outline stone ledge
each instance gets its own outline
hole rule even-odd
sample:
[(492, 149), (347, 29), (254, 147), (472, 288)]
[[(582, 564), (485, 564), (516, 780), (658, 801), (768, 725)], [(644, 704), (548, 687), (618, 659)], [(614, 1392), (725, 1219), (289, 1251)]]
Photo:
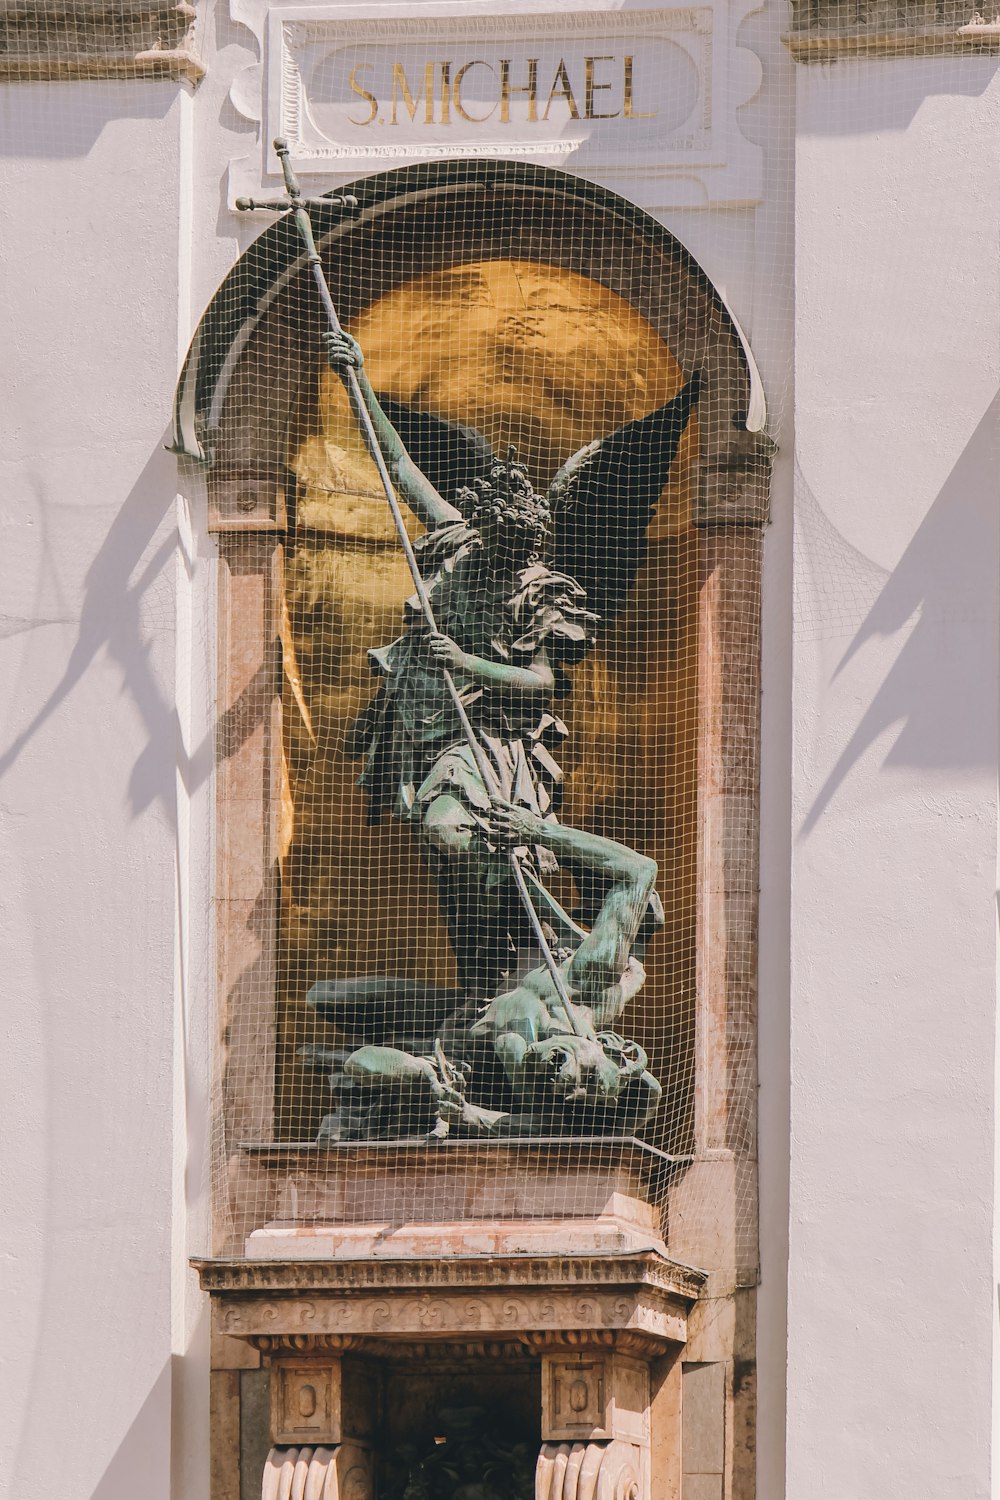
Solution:
[(1000, 30), (984, 24), (969, 23), (961, 27), (833, 28), (819, 26), (790, 30), (781, 38), (795, 61), (803, 63), (821, 63), (858, 58), (927, 57), (954, 55), (1000, 53)]
[(484, 1350), (492, 1345), (520, 1344), (537, 1353), (556, 1347), (605, 1347), (654, 1354), (686, 1343), (688, 1315), (705, 1280), (701, 1272), (651, 1253), (585, 1258), (557, 1255), (457, 1257), (444, 1261), (266, 1262), (240, 1260), (198, 1260), (193, 1263), (217, 1307), (219, 1332), (245, 1341), (263, 1353), (380, 1352), (418, 1345)]
[(185, 0), (87, 0), (75, 5), (62, 0), (9, 0), (0, 6), (0, 82), (65, 81), (91, 79), (185, 79), (195, 85), (205, 74), (205, 68), (192, 49), (191, 40), (195, 11)]
[(451, 1259), (358, 1261), (262, 1260), (242, 1258), (209, 1258), (192, 1260), (204, 1290), (212, 1294), (267, 1293), (282, 1295), (308, 1293), (354, 1293), (372, 1290), (388, 1291), (469, 1290), (492, 1287), (572, 1288), (591, 1287), (649, 1287), (688, 1301), (696, 1300), (705, 1282), (707, 1273), (652, 1252), (598, 1257), (558, 1256), (457, 1256)]
[[(567, 1228), (566, 1221), (533, 1218), (525, 1219), (479, 1220), (457, 1226), (431, 1222), (398, 1225), (388, 1222), (351, 1225), (274, 1221), (253, 1232), (246, 1243), (246, 1253), (254, 1259), (381, 1260), (448, 1258), (454, 1255), (522, 1256), (548, 1253)], [(613, 1195), (597, 1217), (571, 1220), (573, 1253), (593, 1257), (654, 1251), (666, 1257), (667, 1251), (659, 1233), (658, 1214), (622, 1195)]]
[[(605, 1219), (601, 1234), (628, 1225), (629, 1248), (662, 1247), (659, 1211), (675, 1178), (687, 1168), (691, 1159), (674, 1156), (633, 1137), (562, 1137), (459, 1138), (430, 1144), (425, 1139), (338, 1143), (243, 1143), (233, 1161), (234, 1253), (277, 1260), (300, 1258), (362, 1259), (364, 1235), (378, 1239), (378, 1256), (394, 1259), (393, 1245), (427, 1236), (450, 1239), (456, 1225), (477, 1253), (504, 1248), (488, 1226), (494, 1221), (554, 1221), (580, 1226), (582, 1253), (597, 1253), (599, 1243), (583, 1229), (583, 1221)], [(307, 1226), (301, 1242), (283, 1249), (276, 1236), (278, 1225), (285, 1235)], [(517, 1245), (518, 1253), (535, 1253), (536, 1236)], [(329, 1258), (319, 1241), (331, 1235)]]

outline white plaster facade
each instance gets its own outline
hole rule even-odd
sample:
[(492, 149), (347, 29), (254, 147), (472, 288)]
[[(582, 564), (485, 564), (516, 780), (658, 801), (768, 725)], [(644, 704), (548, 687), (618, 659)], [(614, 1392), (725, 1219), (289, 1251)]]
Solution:
[[(743, 22), (739, 43), (762, 61), (762, 88), (740, 112), (742, 136), (763, 151), (760, 202), (648, 204), (717, 282), (748, 335), (771, 401), (771, 432), (779, 443), (765, 556), (760, 969), (761, 1274), (758, 1327), (758, 1494), (765, 1500), (971, 1499), (1000, 1493), (992, 1419), (998, 1381), (995, 1191), (998, 564), (996, 402), (1000, 356), (1000, 78), (994, 56), (867, 59), (797, 69), (780, 43), (783, 9), (772, 2)], [(207, 1311), (187, 1257), (205, 1249), (209, 1100), (213, 550), (201, 498), (163, 450), (179, 363), (202, 308), (260, 226), (229, 211), (230, 171), (258, 141), (229, 89), (257, 65), (256, 8), (202, 0), (196, 31), (204, 80), (15, 82), (1, 87), (6, 327), (4, 371), (2, 868), (5, 929), (3, 1388), (0, 1463), (5, 1489), (88, 1500), (208, 1499)]]

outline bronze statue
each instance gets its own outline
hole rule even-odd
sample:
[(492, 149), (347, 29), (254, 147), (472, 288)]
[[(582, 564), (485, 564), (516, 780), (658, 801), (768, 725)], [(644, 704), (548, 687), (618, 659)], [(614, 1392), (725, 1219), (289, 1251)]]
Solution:
[[(654, 887), (656, 864), (622, 845), (557, 823), (560, 770), (552, 752), (567, 731), (550, 706), (569, 685), (565, 670), (591, 647), (598, 622), (621, 609), (646, 553), (646, 533), (701, 387), (697, 371), (670, 403), (580, 450), (560, 469), (545, 496), (537, 495), (513, 452), (498, 460), (479, 434), (378, 399), (364, 373), (362, 351), (339, 322), (286, 140), (275, 139), (287, 196), (267, 204), (238, 199), (239, 209), (267, 208), (293, 218), (328, 326), (324, 340), (378, 472), (415, 588), (400, 638), (370, 653), (383, 686), (351, 728), (347, 753), (366, 757), (362, 779), (374, 821), (388, 808), (413, 826), (434, 872), (462, 987), (452, 992), (379, 975), (315, 984), (306, 1000), (341, 1032), (344, 1047), (303, 1049), (316, 1064), (329, 1067), (337, 1107), (323, 1123), (320, 1140), (430, 1134), (619, 1132), (641, 1126), (661, 1094), (640, 1047), (609, 1028), (645, 980), (641, 956), (664, 917)], [(561, 863), (589, 893), (593, 914), (589, 930), (566, 913), (544, 882)], [(397, 489), (428, 530), (414, 549), (402, 521)]]
[[(662, 908), (654, 888), (656, 863), (617, 842), (549, 821), (506, 802), (495, 802), (487, 828), (497, 847), (536, 839), (568, 861), (608, 882), (605, 897), (589, 931), (577, 926), (550, 896), (550, 914), (562, 929), (560, 970), (577, 1027), (571, 1028), (547, 965), (529, 956), (485, 1005), (459, 991), (425, 990), (409, 981), (369, 979), (316, 984), (309, 993), (309, 1004), (362, 1044), (338, 1056), (324, 1053), (319, 1060), (337, 1062), (333, 1076), (369, 1098), (368, 1105), (347, 1129), (326, 1125), (325, 1138), (349, 1138), (361, 1125), (361, 1134), (392, 1132), (403, 1119), (441, 1139), (454, 1127), (465, 1134), (609, 1133), (633, 1130), (646, 1121), (660, 1100), (660, 1086), (647, 1070), (644, 1050), (611, 1029), (646, 980), (642, 959), (648, 942), (663, 925)], [(437, 1023), (427, 1026), (436, 1007)]]
[[(456, 488), (455, 504), (444, 499), (413, 461), (371, 389), (355, 341), (331, 333), (326, 342), (332, 363), (353, 365), (382, 450), (401, 496), (428, 529), (414, 548), (438, 629), (428, 631), (417, 598), (407, 602), (405, 632), (387, 647), (369, 653), (384, 685), (356, 722), (348, 739), (347, 753), (367, 756), (360, 783), (367, 790), (374, 821), (387, 809), (415, 826), (434, 871), (462, 984), (488, 995), (521, 943), (521, 915), (517, 893), (484, 839), (492, 799), (496, 794), (544, 818), (553, 815), (561, 777), (552, 753), (567, 731), (550, 709), (558, 671), (582, 656), (592, 642), (597, 617), (588, 610), (582, 586), (544, 561), (550, 523), (548, 499), (535, 494), (524, 469), (512, 461), (490, 461), (488, 473)], [(450, 671), (474, 734), (487, 756), (495, 784), (487, 786), (443, 678), (442, 667)], [(556, 867), (543, 845), (534, 845), (522, 858), (522, 869), (540, 881)]]
[[(462, 987), (453, 993), (379, 977), (314, 985), (308, 1001), (356, 1043), (334, 1068), (335, 1092), (355, 1101), (328, 1118), (325, 1135), (512, 1132), (634, 1129), (649, 1116), (660, 1096), (642, 1050), (611, 1028), (644, 980), (641, 952), (662, 921), (653, 862), (622, 845), (558, 824), (561, 772), (553, 753), (567, 732), (552, 704), (570, 685), (565, 669), (591, 648), (598, 623), (621, 608), (645, 553), (646, 531), (698, 393), (697, 375), (669, 405), (584, 448), (562, 467), (545, 496), (537, 494), (513, 452), (498, 460), (478, 434), (379, 399), (368, 381), (357, 342), (339, 330), (324, 336), (331, 365), (351, 378), (391, 480), (427, 530), (415, 545), (418, 594), (407, 603), (404, 633), (370, 655), (382, 686), (349, 731), (347, 752), (366, 759), (361, 777), (373, 821), (390, 811), (413, 827), (436, 880)], [(545, 883), (560, 866), (585, 882), (597, 908), (589, 931), (568, 916)]]

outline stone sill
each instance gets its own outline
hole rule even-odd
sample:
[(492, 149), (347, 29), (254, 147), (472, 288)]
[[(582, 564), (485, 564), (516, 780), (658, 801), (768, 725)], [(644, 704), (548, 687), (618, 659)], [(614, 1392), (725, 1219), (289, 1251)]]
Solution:
[(791, 30), (781, 38), (795, 61), (803, 63), (820, 63), (859, 58), (916, 57), (1000, 53), (1000, 30), (988, 25), (971, 25), (966, 28), (940, 27), (885, 29), (837, 29), (816, 27)]
[(612, 1256), (573, 1256), (556, 1254), (527, 1256), (459, 1256), (424, 1260), (264, 1261), (241, 1257), (193, 1258), (190, 1263), (199, 1274), (202, 1289), (214, 1295), (326, 1293), (342, 1295), (375, 1289), (383, 1291), (478, 1290), (495, 1285), (552, 1289), (581, 1287), (651, 1288), (692, 1304), (698, 1297), (708, 1277), (705, 1272), (650, 1251)]
[(205, 65), (191, 52), (184, 48), (135, 54), (95, 54), (83, 53), (48, 56), (32, 53), (0, 55), (0, 82), (27, 83), (46, 81), (69, 81), (111, 79), (138, 79), (143, 80), (172, 79), (185, 80), (195, 85), (206, 75)]
[(207, 71), (191, 47), (195, 12), (188, 0), (83, 0), (76, 4), (63, 0), (6, 0), (0, 7), (0, 81), (23, 82), (106, 79), (184, 79), (195, 85)]

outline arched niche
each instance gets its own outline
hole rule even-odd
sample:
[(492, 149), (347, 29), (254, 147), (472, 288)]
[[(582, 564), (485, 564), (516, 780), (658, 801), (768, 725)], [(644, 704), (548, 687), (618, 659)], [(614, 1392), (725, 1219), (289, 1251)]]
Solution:
[[(652, 219), (612, 193), (558, 172), (517, 163), (442, 163), (386, 173), (348, 186), (357, 208), (316, 205), (311, 212), (326, 275), (344, 324), (361, 326), (379, 305), (424, 279), (471, 267), (532, 264), (603, 290), (633, 312), (664, 346), (680, 380), (700, 369), (705, 386), (684, 483), (685, 524), (675, 529), (662, 576), (647, 564), (644, 608), (661, 608), (672, 577), (684, 584), (666, 611), (684, 615), (669, 648), (684, 659), (665, 674), (667, 696), (690, 730), (669, 771), (675, 789), (656, 852), (676, 899), (684, 960), (667, 970), (674, 992), (667, 1020), (663, 988), (645, 994), (645, 1040), (659, 1028), (661, 1076), (673, 1092), (669, 1131), (658, 1141), (693, 1162), (683, 1181), (698, 1185), (677, 1203), (671, 1249), (703, 1265), (722, 1203), (734, 1230), (725, 1253), (736, 1264), (753, 1261), (754, 960), (756, 897), (757, 654), (760, 531), (766, 512), (770, 457), (760, 384), (744, 337), (715, 287), (681, 244)], [(239, 1142), (292, 1138), (315, 1125), (322, 1084), (308, 1085), (294, 1056), (306, 1033), (289, 1024), (290, 988), (280, 949), (288, 949), (295, 832), (293, 719), (304, 691), (289, 590), (304, 486), (302, 443), (323, 404), (322, 315), (292, 222), (284, 218), (265, 231), (241, 258), (202, 318), (178, 387), (176, 450), (207, 464), (211, 528), (219, 534), (221, 558), (218, 908), (225, 1147), (231, 1190), (221, 1236), (234, 1245), (273, 1209), (266, 1177), (238, 1151)], [(415, 890), (420, 867), (403, 831), (389, 828), (363, 855), (344, 887), (360, 894), (362, 865), (378, 876), (392, 859)], [(351, 774), (343, 767), (332, 788), (339, 805), (350, 797)], [(654, 758), (641, 795), (655, 798), (658, 770)], [(633, 838), (608, 814), (601, 831)], [(606, 430), (637, 413), (613, 411)], [(376, 878), (363, 895), (387, 894)], [(357, 808), (345, 832), (357, 840)]]
[[(527, 164), (447, 162), (399, 169), (350, 184), (334, 197), (354, 196), (358, 206), (350, 212), (315, 199), (311, 214), (328, 281), (343, 322), (351, 321), (373, 298), (420, 274), (480, 260), (511, 258), (564, 267), (609, 288), (641, 313), (673, 352), (686, 376), (696, 367), (706, 376), (700, 423), (712, 437), (702, 452), (707, 477), (720, 465), (759, 466), (768, 445), (760, 440), (766, 418), (762, 387), (747, 340), (720, 293), (682, 244), (655, 220), (615, 194), (564, 173)], [(256, 460), (265, 471), (280, 443), (297, 393), (298, 380), (253, 379), (256, 363), (271, 361), (275, 327), (284, 329), (287, 351), (301, 379), (309, 379), (317, 361), (315, 292), (293, 223), (285, 217), (261, 234), (226, 278), (200, 322), (179, 382), (175, 407), (175, 443), (178, 453), (241, 469)], [(697, 501), (703, 520), (719, 522), (725, 501), (710, 478)], [(239, 419), (229, 410), (238, 399)]]

